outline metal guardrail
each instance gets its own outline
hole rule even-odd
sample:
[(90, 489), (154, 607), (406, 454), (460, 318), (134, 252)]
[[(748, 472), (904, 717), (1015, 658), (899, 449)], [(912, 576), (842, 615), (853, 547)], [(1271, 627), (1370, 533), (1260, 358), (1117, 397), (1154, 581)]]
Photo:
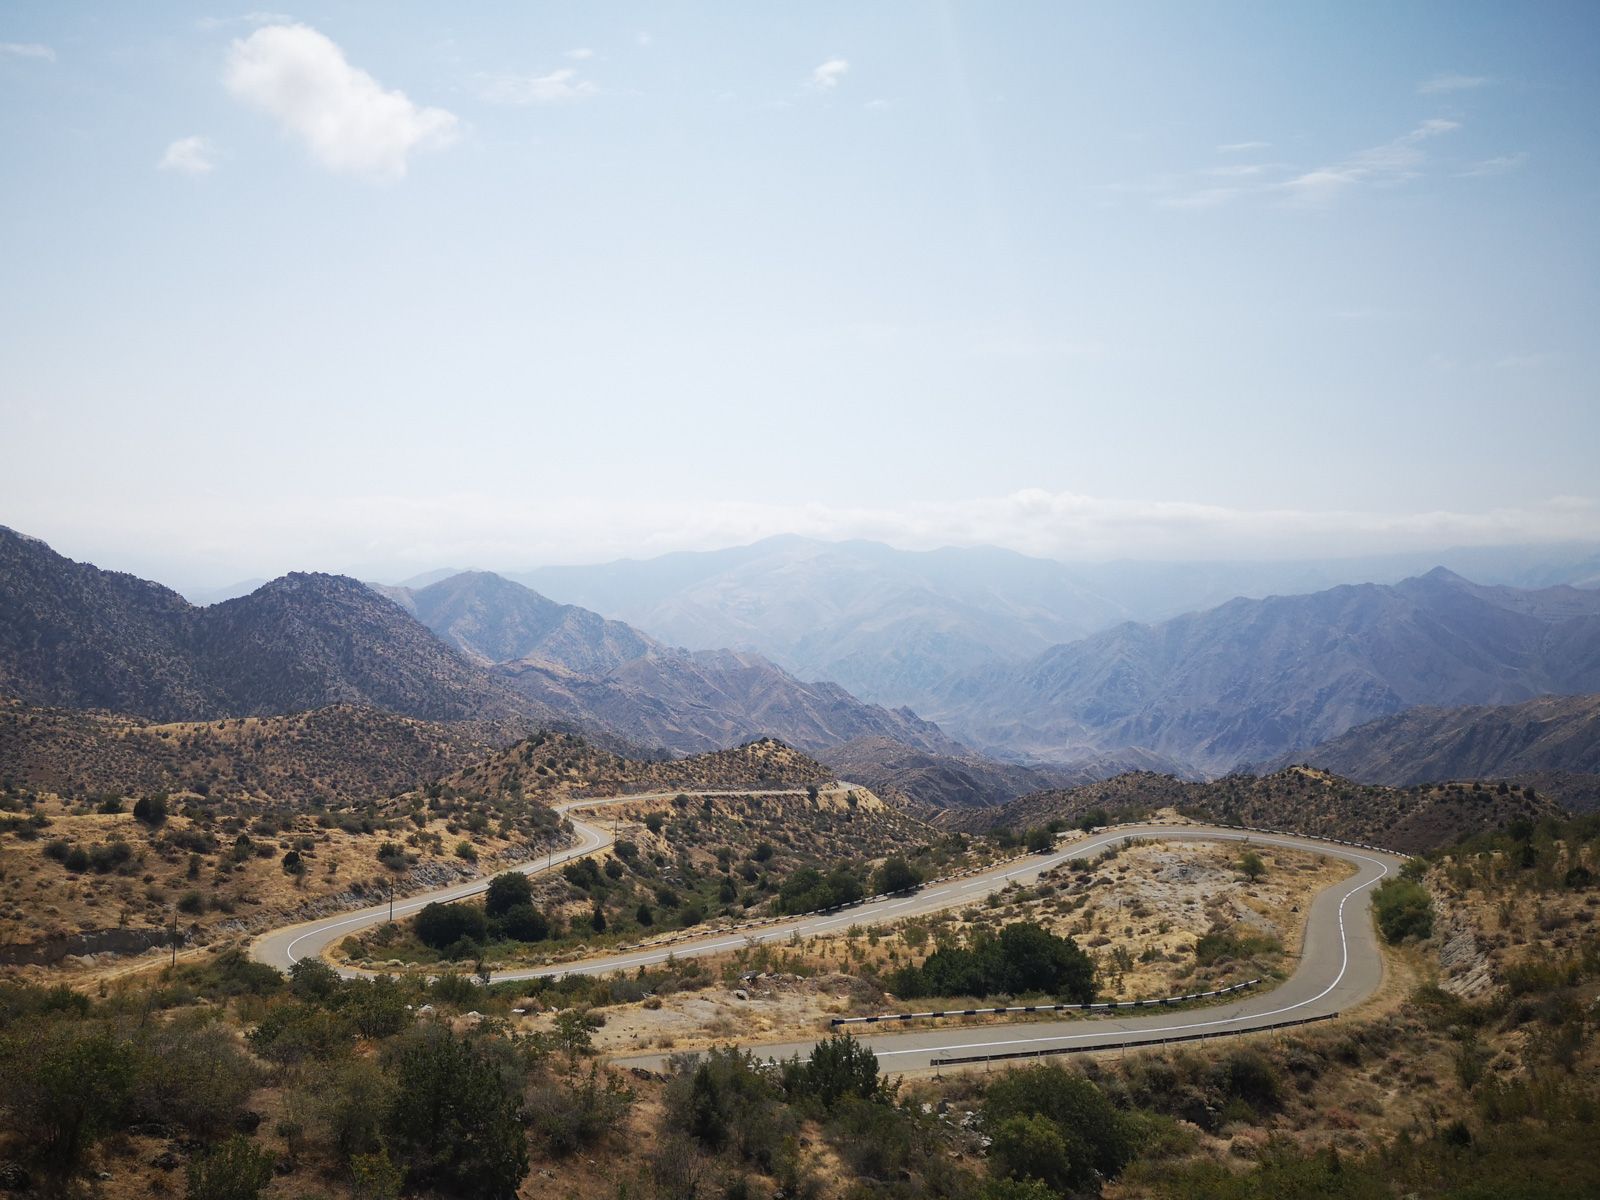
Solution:
[(1341, 1014), (1337, 1011), (1327, 1014), (1235, 1029), (1177, 1035), (1169, 1037), (1134, 1039), (1123, 1041), (1004, 1052), (994, 1054), (947, 1057), (930, 1059), (930, 1065), (935, 1067), (997, 1061), (1033, 1059), (1070, 1054), (1183, 1043), (1283, 1029), (1335, 1019)]
[(1263, 981), (1257, 978), (1212, 991), (1162, 998), (1101, 1002), (1049, 1004), (879, 1015), (830, 1019), (831, 1026), (917, 1020), (922, 1019), (1021, 1013), (1025, 1014), (1058, 1011), (1103, 1011), (1165, 1006), (1226, 995), (1251, 988)]

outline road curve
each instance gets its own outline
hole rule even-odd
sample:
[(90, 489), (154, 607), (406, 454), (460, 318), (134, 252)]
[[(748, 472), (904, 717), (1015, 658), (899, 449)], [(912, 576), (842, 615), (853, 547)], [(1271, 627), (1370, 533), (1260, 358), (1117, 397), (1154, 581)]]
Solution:
[[(251, 958), (284, 971), (303, 958), (320, 956), (341, 938), (390, 919), (391, 905), (387, 902), (274, 930), (257, 937), (250, 947)], [(804, 795), (803, 789), (743, 790), (681, 792), (677, 791), (640, 793), (604, 798), (567, 801), (553, 806), (553, 812), (569, 819), (578, 838), (573, 845), (496, 873), (515, 871), (531, 875), (546, 872), (605, 848), (614, 841), (609, 831), (576, 818), (575, 813), (621, 804), (676, 797)], [(430, 903), (454, 901), (485, 893), (490, 875), (394, 901), (391, 912), (397, 918), (413, 914)], [(369, 973), (343, 969), (340, 973), (351, 977)]]
[[(1269, 991), (1244, 993), (1241, 1000), (1202, 1009), (1158, 1011), (1136, 1016), (940, 1028), (857, 1036), (892, 1074), (929, 1070), (940, 1060), (1048, 1050), (1088, 1049), (1105, 1044), (1157, 1044), (1174, 1038), (1246, 1032), (1288, 1021), (1331, 1016), (1358, 1004), (1376, 991), (1382, 981), (1383, 962), (1370, 912), (1371, 888), (1403, 864), (1401, 855), (1291, 835), (1254, 833), (1209, 826), (1123, 826), (1016, 867), (975, 877), (953, 888), (962, 894), (949, 900), (949, 888), (933, 888), (929, 904), (916, 903), (922, 895), (853, 909), (843, 920), (864, 924), (966, 903), (1007, 882), (1027, 882), (1064, 861), (1093, 854), (1131, 839), (1231, 841), (1304, 850), (1354, 863), (1356, 873), (1318, 893), (1310, 908), (1299, 965), (1289, 980)], [(765, 1059), (805, 1055), (818, 1039), (745, 1046)], [(659, 1069), (667, 1054), (614, 1057), (618, 1065)], [(789, 926), (759, 936), (789, 936)], [(674, 946), (679, 957), (693, 951)]]
[[(1382, 983), (1383, 963), (1370, 912), (1371, 888), (1402, 865), (1402, 855), (1315, 838), (1199, 825), (1141, 824), (1110, 829), (1046, 853), (1003, 863), (983, 873), (930, 885), (913, 894), (879, 898), (844, 910), (743, 929), (723, 930), (661, 946), (600, 955), (577, 961), (495, 973), (497, 982), (573, 974), (602, 974), (801, 936), (827, 935), (852, 925), (883, 923), (972, 904), (1012, 883), (1027, 885), (1052, 868), (1133, 840), (1230, 841), (1313, 852), (1353, 863), (1356, 873), (1318, 893), (1310, 907), (1299, 965), (1290, 979), (1271, 991), (1247, 993), (1224, 1006), (1078, 1021), (1048, 1021), (871, 1034), (858, 1039), (875, 1051), (886, 1070), (901, 1073), (931, 1069), (936, 1060), (1123, 1043), (1151, 1043), (1198, 1034), (1246, 1032), (1282, 1022), (1333, 1015), (1365, 1000)], [(255, 940), (251, 956), (283, 970), (306, 956), (320, 955), (342, 936), (389, 919), (388, 903), (273, 931)], [(563, 803), (555, 810), (569, 818), (579, 838), (573, 846), (514, 868), (532, 875), (609, 846), (610, 832), (577, 818), (576, 812), (664, 796), (655, 793)], [(395, 902), (394, 916), (407, 915), (432, 902), (455, 900), (483, 893), (489, 881), (483, 878)], [(809, 1051), (815, 1039), (746, 1046), (763, 1056), (784, 1057)], [(666, 1054), (614, 1057), (618, 1064), (654, 1068), (664, 1064)], [(748, 791), (693, 795), (748, 795)]]

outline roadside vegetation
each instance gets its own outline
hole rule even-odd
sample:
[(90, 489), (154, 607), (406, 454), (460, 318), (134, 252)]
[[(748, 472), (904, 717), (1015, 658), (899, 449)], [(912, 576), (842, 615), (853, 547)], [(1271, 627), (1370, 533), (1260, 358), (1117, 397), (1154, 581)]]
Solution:
[[(873, 799), (852, 796), (835, 808), (809, 797), (687, 796), (627, 806), (625, 812), (596, 814), (592, 820), (615, 819), (618, 837), (609, 851), (562, 866), (556, 874), (534, 878), (499, 876), (485, 900), (428, 906), (411, 919), (348, 938), (340, 949), (346, 959), (372, 966), (449, 963), (465, 966), (545, 961), (580, 947), (594, 949), (724, 922), (807, 912), (853, 902), (880, 891), (913, 891), (924, 878), (976, 859), (973, 840), (961, 835), (942, 836)], [(495, 888), (515, 888), (516, 903), (496, 898)]]

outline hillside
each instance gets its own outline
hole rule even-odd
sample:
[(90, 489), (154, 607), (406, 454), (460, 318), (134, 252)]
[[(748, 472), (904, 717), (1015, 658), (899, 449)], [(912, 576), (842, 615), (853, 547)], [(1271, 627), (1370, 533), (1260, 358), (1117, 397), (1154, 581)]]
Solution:
[(1573, 696), (1550, 696), (1514, 705), (1443, 708), (1422, 706), (1366, 723), (1311, 749), (1294, 752), (1293, 758), (1363, 782), (1401, 784), (1450, 779), (1520, 779), (1540, 773), (1600, 774), (1600, 694)]
[(661, 645), (626, 625), (572, 605), (558, 605), (526, 587), (487, 572), (468, 572), (446, 578), (419, 590), (384, 588), (381, 592), (406, 607), (440, 637), (458, 647), (541, 708), (562, 713), (588, 727), (614, 730), (641, 744), (663, 747), (675, 753), (697, 753), (771, 735), (813, 753), (865, 735), (889, 736), (932, 752), (960, 751), (938, 728), (908, 712), (864, 703), (834, 683), (805, 683), (760, 655), (718, 650), (690, 652)]
[(1500, 785), (1446, 784), (1398, 788), (1360, 784), (1311, 768), (1292, 767), (1264, 776), (1237, 775), (1210, 782), (1183, 781), (1170, 776), (1138, 772), (1086, 785), (1022, 797), (998, 809), (954, 814), (950, 824), (973, 831), (1001, 826), (1021, 830), (1060, 821), (1073, 825), (1087, 813), (1142, 814), (1170, 807), (1195, 818), (1343, 838), (1412, 853), (1430, 851), (1476, 833), (1501, 828), (1517, 818), (1556, 815), (1559, 807), (1537, 792)]
[(0, 784), (74, 797), (189, 792), (217, 799), (246, 795), (280, 803), (330, 805), (346, 799), (374, 799), (393, 795), (491, 754), (493, 730), (465, 724), (432, 723), (372, 709), (340, 706), (282, 716), (252, 717), (193, 723), (148, 724), (137, 719), (98, 712), (33, 707), (10, 699), (0, 704)]
[(1544, 694), (1600, 691), (1600, 592), (1563, 586), (1533, 591), (1475, 585), (1442, 569), (1393, 586), (1359, 585), (1305, 595), (1236, 601), (1154, 626), (1130, 624), (1050, 651), (1019, 667), (997, 667), (951, 684), (930, 713), (958, 737), (980, 747), (1057, 762), (1128, 745), (1148, 749), (1213, 774), (1320, 743), (1364, 722), (1420, 704), (1506, 703)]
[(958, 756), (928, 753), (883, 736), (861, 736), (822, 754), (823, 761), (845, 778), (861, 782), (879, 795), (897, 795), (935, 809), (991, 807), (1031, 792), (1087, 781), (1087, 777), (1060, 769), (1036, 768), (1003, 763), (976, 755)]
[(461, 657), (405, 612), (352, 579), (320, 574), (290, 574), (244, 596), (200, 609), (156, 584), (68, 560), (37, 540), (0, 529), (0, 691), (32, 703), (133, 713), (153, 720), (182, 721), (293, 712), (341, 704), (365, 705), (432, 720), (490, 720), (525, 729), (562, 715), (519, 694)]
[(595, 613), (574, 605), (555, 603), (531, 589), (486, 571), (458, 573), (419, 589), (394, 587), (378, 588), (462, 654), (484, 665), (515, 661), (554, 665), (580, 674), (599, 675), (627, 662), (664, 649), (623, 622), (606, 620)]
[(671, 760), (625, 759), (579, 736), (544, 731), (444, 776), (431, 791), (496, 798), (512, 797), (550, 803), (562, 798), (687, 790), (722, 791), (792, 789), (829, 783), (836, 778), (833, 771), (775, 739), (763, 738), (737, 747)]

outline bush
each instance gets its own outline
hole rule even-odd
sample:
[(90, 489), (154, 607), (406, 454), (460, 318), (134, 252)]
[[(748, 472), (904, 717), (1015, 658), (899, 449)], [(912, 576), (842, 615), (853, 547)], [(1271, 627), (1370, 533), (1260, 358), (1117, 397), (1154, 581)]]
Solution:
[(781, 913), (792, 914), (811, 912), (859, 901), (864, 893), (861, 880), (847, 868), (839, 866), (824, 876), (815, 868), (803, 867), (791, 873), (780, 888), (777, 907)]
[(1061, 997), (1065, 1002), (1087, 1003), (1093, 1000), (1095, 986), (1093, 961), (1072, 940), (1055, 935), (1032, 922), (1019, 922), (1005, 927), (998, 937), (981, 940), (971, 948), (947, 947), (935, 951), (920, 967), (906, 967), (895, 973), (890, 980), (891, 990), (901, 997), (1018, 995), (1035, 992)]
[(1412, 938), (1424, 939), (1431, 935), (1433, 924), (1433, 905), (1428, 891), (1417, 881), (1403, 878), (1392, 878), (1384, 881), (1374, 892), (1373, 902), (1377, 923), (1387, 941), (1396, 943)]
[(490, 881), (485, 897), (484, 909), (489, 919), (502, 916), (515, 907), (531, 905), (533, 894), (532, 884), (527, 875), (520, 872), (508, 872), (496, 876)]
[(731, 1046), (711, 1049), (704, 1057), (692, 1056), (678, 1063), (678, 1073), (669, 1086), (665, 1098), (665, 1116), (668, 1126), (683, 1131), (709, 1151), (731, 1150), (763, 1171), (772, 1171), (784, 1137), (793, 1131), (794, 1119), (778, 1102), (778, 1092), (753, 1055)]
[(423, 1028), (397, 1048), (393, 1056), (395, 1092), (385, 1119), (385, 1129), (412, 1185), (485, 1200), (512, 1200), (529, 1167), (521, 1097), (482, 1049), (437, 1027)]
[(143, 1119), (176, 1124), (201, 1135), (214, 1134), (229, 1128), (244, 1108), (252, 1092), (261, 1082), (261, 1071), (223, 1024), (202, 1015), (186, 1016), (152, 1027), (138, 1050), (138, 1068), (133, 1087), (133, 1108)]
[(900, 856), (892, 856), (877, 868), (872, 877), (872, 889), (875, 894), (886, 894), (906, 892), (921, 886), (924, 878), (922, 872), (913, 866)]
[[(982, 1119), (999, 1146), (1001, 1130), (1009, 1127), (1016, 1157), (1007, 1161), (1008, 1167), (1039, 1155), (1036, 1161), (1061, 1167), (1065, 1173), (1052, 1179), (1033, 1171), (1032, 1175), (1060, 1188), (1081, 1186), (1092, 1180), (1096, 1172), (1107, 1178), (1115, 1177), (1133, 1159), (1137, 1141), (1132, 1123), (1116, 1109), (1095, 1084), (1083, 1075), (1055, 1066), (1040, 1066), (1012, 1072), (990, 1086), (984, 1100)], [(1053, 1141), (1044, 1136), (1036, 1121), (1041, 1119), (1053, 1128), (1063, 1148), (1061, 1157), (1056, 1159)], [(1012, 1172), (1021, 1179), (1030, 1172)], [(1012, 1124), (1020, 1119), (1027, 1125)]]
[(480, 944), (487, 939), (487, 924), (483, 910), (475, 906), (459, 904), (442, 904), (435, 902), (425, 906), (415, 919), (415, 931), (419, 940), (435, 950), (444, 951), (461, 941)]
[(543, 914), (529, 904), (524, 903), (514, 905), (499, 915), (494, 922), (494, 929), (501, 936), (520, 942), (529, 943), (544, 940), (550, 933), (549, 922)]
[(95, 1140), (121, 1124), (128, 1110), (136, 1065), (128, 1047), (95, 1025), (61, 1022), (30, 1030), (12, 1031), (0, 1049), (0, 1097), (11, 1127), (24, 1135), (24, 1143), (45, 1163), (66, 1175), (76, 1171)]
[(133, 815), (135, 820), (153, 829), (159, 827), (167, 820), (168, 814), (167, 798), (165, 793), (142, 797), (134, 804)]
[(603, 1072), (596, 1063), (585, 1077), (581, 1077), (570, 1085), (548, 1077), (530, 1088), (527, 1099), (527, 1122), (552, 1156), (565, 1156), (598, 1140), (621, 1120), (633, 1103), (633, 1095), (615, 1072)]
[(295, 962), (289, 969), (290, 987), (295, 997), (306, 1000), (322, 1000), (332, 996), (340, 987), (341, 979), (332, 967), (319, 958), (305, 958)]
[(190, 1163), (187, 1173), (188, 1185), (187, 1200), (254, 1200), (273, 1177), (273, 1156), (245, 1137), (235, 1134), (214, 1150)]
[(1091, 1178), (1089, 1166), (1078, 1145), (1070, 1146), (1060, 1127), (1043, 1116), (1016, 1115), (1005, 1119), (993, 1127), (990, 1155), (991, 1168), (1006, 1177), (1018, 1180), (1035, 1179), (1062, 1193)]
[(825, 1108), (832, 1108), (842, 1097), (853, 1096), (865, 1100), (877, 1099), (885, 1094), (883, 1082), (879, 1079), (879, 1063), (874, 1053), (848, 1034), (836, 1034), (814, 1046), (807, 1060), (802, 1062), (796, 1057), (784, 1065), (783, 1080), (785, 1090), (792, 1098), (814, 1100)]
[(1282, 945), (1276, 938), (1265, 934), (1254, 933), (1237, 926), (1231, 928), (1211, 930), (1197, 939), (1195, 947), (1196, 960), (1200, 965), (1209, 966), (1225, 959), (1246, 959), (1280, 950)]

